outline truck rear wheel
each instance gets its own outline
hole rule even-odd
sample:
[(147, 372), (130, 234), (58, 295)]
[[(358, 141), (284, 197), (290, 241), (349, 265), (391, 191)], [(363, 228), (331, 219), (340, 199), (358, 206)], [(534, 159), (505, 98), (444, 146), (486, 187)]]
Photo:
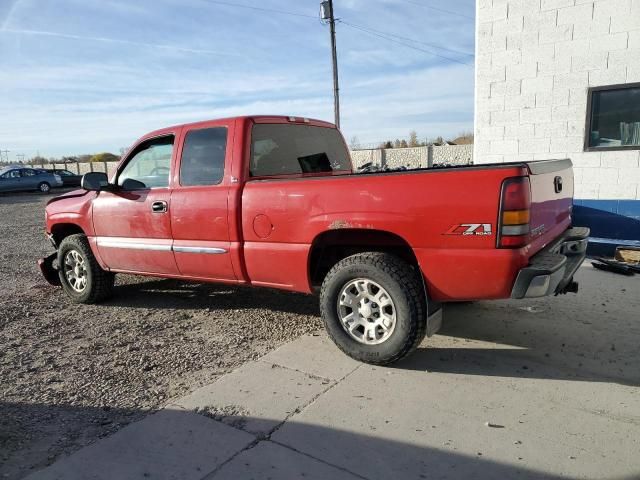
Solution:
[(59, 277), (63, 289), (73, 302), (87, 304), (97, 303), (109, 297), (112, 293), (115, 277), (113, 273), (105, 271), (101, 268), (94, 256), (85, 235), (75, 234), (67, 237), (62, 241), (58, 250), (58, 259)]
[(327, 332), (337, 346), (350, 357), (363, 362), (380, 365), (392, 364), (415, 350), (425, 336), (427, 307), (423, 286), (418, 272), (402, 259), (386, 253), (376, 252), (366, 252), (347, 257), (336, 264), (329, 272), (323, 282), (320, 299), (321, 313)]

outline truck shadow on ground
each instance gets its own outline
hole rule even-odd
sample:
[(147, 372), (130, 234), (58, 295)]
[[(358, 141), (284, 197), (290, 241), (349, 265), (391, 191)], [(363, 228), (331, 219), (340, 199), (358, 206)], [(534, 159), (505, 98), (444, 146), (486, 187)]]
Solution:
[(207, 283), (198, 284), (169, 279), (153, 279), (117, 285), (113, 297), (104, 305), (122, 306), (136, 308), (199, 309), (234, 310), (265, 309), (303, 315), (310, 315), (319, 316), (319, 310), (317, 298), (309, 295), (263, 288), (254, 288)]
[[(501, 301), (447, 305), (444, 324), (439, 334), (455, 338), (456, 347), (442, 346), (438, 336), (426, 340), (425, 345), (394, 368), (459, 374), (584, 381), (611, 382), (640, 387), (640, 347), (630, 330), (634, 319), (619, 313), (611, 314), (606, 327), (597, 324), (597, 307), (591, 307), (591, 316), (582, 315), (561, 304), (561, 300), (542, 300), (530, 306), (531, 302)], [(319, 316), (318, 299), (314, 296), (261, 288), (257, 289), (204, 283), (200, 284), (187, 283), (175, 280), (146, 280), (135, 283), (128, 283), (117, 287), (114, 297), (104, 305), (144, 308), (236, 310), (265, 309), (302, 315)], [(465, 345), (474, 339), (489, 344), (479, 347), (475, 344)]]
[[(428, 345), (439, 341), (428, 341), (411, 356), (395, 366), (397, 368), (469, 375), (516, 377), (521, 378), (608, 382), (631, 386), (640, 386), (640, 350), (634, 318), (628, 314), (611, 314), (606, 326), (594, 324), (593, 317), (563, 315), (563, 311), (555, 312), (552, 306), (529, 307), (512, 302), (483, 302), (471, 304), (448, 305), (444, 324), (439, 334), (451, 337), (456, 344), (453, 348)], [(472, 340), (481, 341), (483, 345), (478, 345)]]
[[(249, 416), (201, 417), (194, 429), (194, 411), (164, 410), (141, 422), (135, 422), (125, 427), (128, 419), (142, 419), (141, 412), (120, 408), (103, 408), (50, 404), (20, 404), (0, 402), (0, 475), (10, 480), (16, 480), (36, 472), (36, 478), (47, 479), (116, 478), (203, 478), (227, 460), (220, 451), (222, 445), (232, 441), (233, 430), (243, 430), (243, 426), (259, 419)], [(455, 440), (448, 447), (436, 448), (385, 438), (385, 432), (379, 430), (372, 436), (317, 425), (288, 421), (278, 428), (274, 443), (268, 436), (246, 448), (211, 478), (380, 478), (461, 478), (492, 479), (501, 478), (546, 479), (567, 478), (528, 466), (514, 454), (513, 458), (491, 459), (486, 455), (455, 452)], [(75, 457), (67, 457), (65, 453), (75, 452), (93, 439), (114, 433), (120, 427), (124, 427), (123, 435), (104, 439), (82, 451)], [(424, 443), (438, 443), (429, 429), (425, 428)], [(225, 438), (219, 438), (220, 428), (214, 428), (219, 421), (228, 427)], [(42, 428), (38, 419), (47, 418), (48, 429)], [(31, 419), (27, 424), (15, 422), (14, 418)], [(241, 443), (235, 451), (230, 451), (234, 455), (244, 447)], [(438, 419), (424, 418), (430, 425)], [(53, 464), (52, 470), (43, 470)]]

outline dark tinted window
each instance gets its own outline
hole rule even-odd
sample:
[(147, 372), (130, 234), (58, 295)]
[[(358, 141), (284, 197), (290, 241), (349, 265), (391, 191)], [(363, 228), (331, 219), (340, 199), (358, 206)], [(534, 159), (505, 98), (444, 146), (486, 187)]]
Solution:
[(227, 132), (225, 127), (212, 128), (189, 131), (186, 137), (182, 154), (180, 170), (180, 185), (185, 186), (213, 185), (222, 182), (224, 172)]
[(37, 173), (37, 172), (31, 169), (23, 169), (21, 173), (23, 177), (27, 177), (36, 175)]
[(640, 86), (635, 85), (631, 87), (617, 87), (613, 89), (598, 89), (593, 91), (591, 95), (590, 120), (590, 128), (588, 142), (588, 146), (592, 148), (640, 147)]
[(350, 158), (341, 136), (336, 129), (304, 125), (282, 124), (257, 124), (253, 127), (252, 138), (252, 148), (250, 172), (252, 176), (266, 176), (290, 174), (329, 172), (350, 169)]

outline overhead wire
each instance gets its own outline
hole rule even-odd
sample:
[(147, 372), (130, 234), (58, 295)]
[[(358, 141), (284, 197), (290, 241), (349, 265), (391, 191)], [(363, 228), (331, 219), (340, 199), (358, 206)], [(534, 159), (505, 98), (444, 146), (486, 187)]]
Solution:
[[(337, 22), (349, 27), (394, 43), (453, 62), (469, 66), (473, 66), (471, 64), (462, 60), (443, 55), (433, 51), (418, 47), (408, 42), (416, 43), (433, 48), (446, 51), (460, 55), (473, 57), (473, 54), (417, 40), (365, 26), (353, 23), (340, 19), (336, 19)], [(317, 19), (317, 16), (282, 10), (229, 2), (222, 0), (201, 0), (207, 3), (266, 12), (299, 17)], [(407, 0), (402, 0), (413, 4), (442, 11), (446, 13), (456, 13), (434, 7)]]
[(399, 0), (406, 3), (437, 11), (451, 15), (459, 16), (465, 18), (469, 19), (474, 20), (474, 17), (457, 12), (430, 5), (425, 4), (410, 0)]
[(267, 8), (261, 7), (257, 7), (249, 5), (233, 3), (219, 0), (201, 0), (207, 3), (216, 4), (227, 6), (234, 7), (249, 9), (253, 10), (280, 14), (300, 17), (307, 18), (312, 18), (316, 20), (317, 16), (299, 13), (276, 9)]
[(351, 28), (353, 28), (364, 32), (370, 35), (378, 37), (407, 47), (425, 53), (441, 58), (445, 60), (473, 67), (473, 64), (454, 58), (439, 54), (439, 53), (415, 46), (392, 37), (387, 34), (381, 34), (362, 26), (357, 26), (342, 20), (337, 19), (336, 21)]
[(341, 21), (345, 24), (350, 26), (357, 27), (370, 30), (374, 32), (408, 41), (411, 42), (421, 44), (429, 47), (447, 51), (457, 54), (472, 57), (475, 55), (472, 53), (466, 52), (445, 47), (435, 44), (429, 43), (411, 38), (375, 29), (375, 28), (363, 25), (356, 24), (342, 20)]

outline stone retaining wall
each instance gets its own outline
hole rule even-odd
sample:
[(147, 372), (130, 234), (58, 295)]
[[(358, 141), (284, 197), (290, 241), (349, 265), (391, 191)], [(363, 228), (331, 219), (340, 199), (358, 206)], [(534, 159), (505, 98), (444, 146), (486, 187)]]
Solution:
[(365, 150), (356, 150), (350, 152), (355, 169), (370, 162), (377, 166), (387, 166), (391, 168), (403, 167), (412, 168), (428, 168), (436, 164), (464, 165), (473, 163), (473, 145), (450, 145), (445, 146), (435, 146), (408, 148)]

